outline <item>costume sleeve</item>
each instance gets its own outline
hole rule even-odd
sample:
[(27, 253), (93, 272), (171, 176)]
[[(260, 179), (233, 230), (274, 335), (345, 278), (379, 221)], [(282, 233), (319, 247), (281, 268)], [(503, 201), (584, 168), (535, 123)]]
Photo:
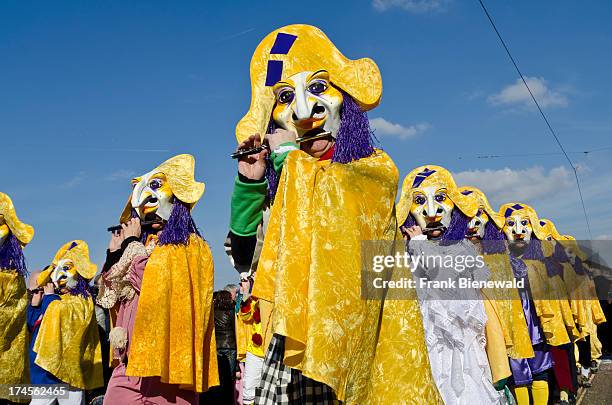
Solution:
[(60, 299), (59, 295), (55, 294), (45, 294), (43, 297), (40, 307), (41, 316), (42, 314), (43, 316), (51, 302), (55, 301)]
[(36, 322), (39, 318), (42, 312), (41, 310), (41, 306), (33, 307), (35, 306), (29, 305), (28, 304), (27, 313), (27, 325), (30, 330), (32, 330)]
[(267, 180), (255, 182), (247, 182), (236, 176), (231, 202), (231, 208), (230, 229), (233, 234), (246, 237), (256, 235), (257, 228), (262, 219), (265, 202), (267, 187)]
[(270, 154), (270, 158), (272, 161), (274, 170), (278, 174), (282, 169), (282, 167), (287, 156), (290, 152), (294, 150), (298, 150), (299, 148), (298, 144), (294, 142), (284, 142), (276, 149)]

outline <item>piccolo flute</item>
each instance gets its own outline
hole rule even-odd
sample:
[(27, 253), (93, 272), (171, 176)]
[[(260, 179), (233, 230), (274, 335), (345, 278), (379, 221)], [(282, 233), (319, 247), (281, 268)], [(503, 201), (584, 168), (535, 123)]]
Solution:
[(233, 159), (239, 159), (250, 155), (259, 153), (268, 148), (264, 145), (261, 146), (247, 149), (239, 150), (231, 154), (230, 157)]
[[(150, 221), (143, 221), (139, 224), (142, 226), (146, 226), (156, 224), (161, 224), (164, 222), (161, 220), (152, 220)], [(119, 231), (122, 229), (122, 225), (115, 225), (117, 226), (112, 226), (107, 228), (107, 231), (110, 232), (114, 232)]]
[(319, 139), (329, 136), (331, 136), (331, 132), (327, 131), (310, 136), (306, 135), (305, 135), (301, 137), (297, 137), (296, 139), (296, 143), (302, 143), (308, 141)]

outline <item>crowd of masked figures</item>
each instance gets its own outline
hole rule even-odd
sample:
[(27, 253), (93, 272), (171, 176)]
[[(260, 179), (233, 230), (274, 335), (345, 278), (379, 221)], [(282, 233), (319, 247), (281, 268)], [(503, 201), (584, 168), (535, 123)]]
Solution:
[[(417, 167), (404, 178), (397, 200), (399, 172), (389, 155), (373, 139), (366, 112), (380, 104), (383, 83), (377, 65), (369, 58), (350, 60), (316, 27), (292, 24), (269, 33), (257, 47), (251, 61), (252, 105), (236, 127), (237, 163), (225, 251), (235, 270), (236, 284), (213, 293), (213, 262), (209, 245), (190, 214), (204, 193), (204, 184), (196, 180), (195, 158), (187, 153), (172, 157), (126, 186), (128, 201), (120, 215), (120, 225), (111, 229), (105, 263), (100, 269), (90, 261), (89, 247), (84, 240), (70, 240), (60, 248), (44, 269), (27, 269), (27, 244), (34, 238), (34, 228), (20, 220), (8, 195), (0, 192), (0, 382), (4, 401), (59, 404), (191, 404), (195, 403), (250, 404), (522, 404), (572, 403), (580, 386), (587, 387), (610, 340), (605, 321), (609, 303), (597, 301), (594, 279), (597, 270), (572, 236), (560, 234), (551, 220), (540, 218), (530, 205), (512, 201), (494, 210), (481, 190), (468, 185), (459, 187), (448, 170), (434, 164)], [(441, 274), (484, 280), (521, 280), (520, 287), (497, 289), (414, 288), (397, 298), (390, 292), (374, 298), (362, 295), (362, 241), (399, 241), (400, 249), (411, 254), (482, 256), (485, 266), (452, 269), (442, 264), (421, 266), (414, 273), (431, 281)], [(61, 395), (10, 396), (9, 388), (22, 384), (40, 387), (61, 383), (67, 390)]]

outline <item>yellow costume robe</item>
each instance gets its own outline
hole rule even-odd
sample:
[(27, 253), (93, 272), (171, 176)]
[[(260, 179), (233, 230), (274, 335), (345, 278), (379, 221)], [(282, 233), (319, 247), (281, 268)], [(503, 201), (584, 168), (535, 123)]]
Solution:
[(555, 292), (551, 290), (552, 284), (550, 283), (545, 264), (539, 260), (524, 259), (524, 261), (528, 269), (528, 277), (536, 312), (540, 320), (541, 326), (548, 344), (552, 346), (557, 346), (570, 343), (570, 339), (566, 327), (566, 320), (563, 315), (567, 313), (567, 308), (563, 308)]
[(24, 278), (15, 271), (0, 270), (0, 384), (23, 384), (29, 380), (28, 371), (28, 345), (26, 315), (28, 300), (27, 291)]
[(50, 303), (43, 317), (33, 350), (36, 354), (35, 363), (64, 382), (76, 388), (88, 390), (103, 386), (101, 348), (92, 299), (68, 294), (62, 294), (60, 299)]
[(142, 377), (159, 376), (164, 383), (177, 384), (182, 388), (198, 392), (207, 391), (209, 387), (219, 385), (214, 327), (214, 318), (212, 302), (214, 267), (211, 253), (207, 243), (197, 235), (192, 234), (186, 246), (178, 245), (159, 245), (154, 248), (145, 267), (130, 349), (129, 361), (125, 375)]
[[(513, 288), (506, 289), (502, 288), (481, 289), (483, 296), (488, 319), (486, 326), (487, 346), (487, 353), (491, 368), (492, 378), (494, 383), (510, 376), (511, 372), (508, 361), (508, 357), (516, 359), (535, 357), (520, 298), (517, 289)], [(491, 273), (490, 280), (495, 281), (513, 280), (514, 276), (508, 255), (504, 253), (483, 254), (484, 261)]]
[[(368, 393), (382, 306), (382, 300), (361, 298), (362, 265), (360, 256), (362, 240), (394, 240), (397, 227), (394, 214), (394, 202), (397, 189), (398, 171), (391, 159), (383, 151), (377, 151), (372, 155), (347, 164), (333, 163), (329, 160), (321, 161), (297, 150), (289, 153), (284, 165), (255, 279), (253, 295), (274, 304), (270, 328), (264, 333), (286, 335), (284, 364), (301, 371), (305, 376), (330, 386), (339, 400), (347, 404), (372, 402), (378, 393)], [(420, 328), (421, 342), (423, 333), (418, 316), (410, 326)], [(418, 314), (418, 304), (412, 302), (414, 315)], [(423, 341), (421, 357), (427, 358)], [(410, 380), (405, 370), (401, 378)]]

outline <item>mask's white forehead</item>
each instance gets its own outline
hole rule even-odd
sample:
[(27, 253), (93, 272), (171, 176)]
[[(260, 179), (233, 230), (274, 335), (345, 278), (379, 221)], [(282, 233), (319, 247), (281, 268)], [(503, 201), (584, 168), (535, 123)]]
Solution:
[(56, 282), (64, 275), (68, 276), (70, 279), (71, 275), (66, 272), (63, 268), (66, 265), (71, 263), (73, 262), (69, 259), (63, 259), (59, 260), (53, 271), (51, 275), (51, 281)]

